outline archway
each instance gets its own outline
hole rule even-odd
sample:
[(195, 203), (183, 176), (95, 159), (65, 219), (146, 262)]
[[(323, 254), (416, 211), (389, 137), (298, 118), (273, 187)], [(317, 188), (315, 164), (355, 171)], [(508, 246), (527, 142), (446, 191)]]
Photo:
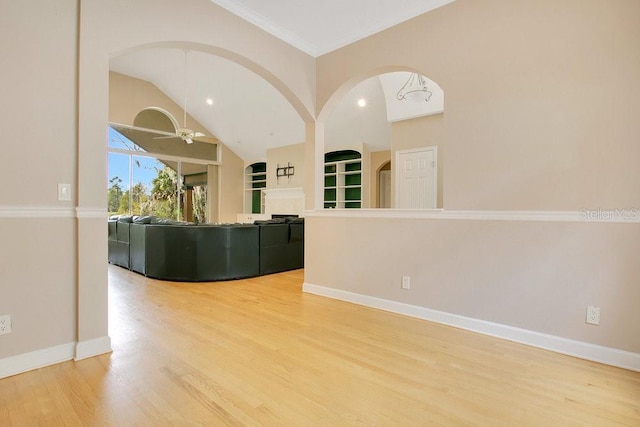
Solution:
[[(321, 173), (326, 167), (318, 160), (327, 151), (339, 149), (355, 149), (362, 153), (363, 180), (362, 185), (363, 198), (362, 208), (379, 208), (379, 181), (378, 168), (387, 160), (393, 169), (394, 152), (403, 149), (429, 145), (437, 145), (445, 141), (432, 141), (428, 131), (421, 135), (417, 129), (425, 125), (414, 125), (428, 115), (431, 123), (437, 120), (438, 126), (442, 126), (442, 113), (444, 109), (444, 92), (437, 83), (429, 79), (413, 68), (399, 66), (376, 69), (346, 81), (331, 95), (322, 108), (316, 124), (316, 191), (315, 208), (319, 209), (328, 205), (321, 197), (322, 190), (321, 183), (323, 178)], [(337, 134), (334, 123), (337, 120), (355, 126), (360, 126), (359, 130), (343, 130), (341, 135)], [(414, 81), (419, 81), (423, 90), (416, 91), (407, 96), (406, 90)], [(374, 95), (379, 99), (368, 100), (363, 98), (363, 93), (371, 93), (371, 88), (377, 88), (381, 95)], [(357, 139), (357, 145), (343, 146), (350, 142), (354, 143)], [(336, 140), (340, 141), (341, 146), (334, 146)], [(395, 184), (392, 177), (392, 189)]]

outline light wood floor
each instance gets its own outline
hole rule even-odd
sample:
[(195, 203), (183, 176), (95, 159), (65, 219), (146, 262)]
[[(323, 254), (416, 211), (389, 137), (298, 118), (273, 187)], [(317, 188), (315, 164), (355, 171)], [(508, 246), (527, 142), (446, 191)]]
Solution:
[(77, 362), (68, 362), (0, 380), (0, 426), (41, 425), (45, 426), (278, 425), (290, 426), (391, 425), (407, 426), (456, 425), (504, 426), (617, 425), (640, 426), (640, 374), (610, 367), (440, 325), (302, 293), (302, 271), (231, 282), (190, 284), (155, 281), (110, 265), (109, 269), (110, 327), (114, 353)]

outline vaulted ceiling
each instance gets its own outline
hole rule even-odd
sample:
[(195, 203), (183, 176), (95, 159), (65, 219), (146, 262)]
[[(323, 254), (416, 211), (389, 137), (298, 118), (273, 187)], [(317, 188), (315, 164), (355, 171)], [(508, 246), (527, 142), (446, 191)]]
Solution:
[[(185, 52), (179, 49), (166, 49), (156, 48), (112, 58), (111, 70), (151, 82), (179, 105), (183, 105), (186, 96), (188, 113), (239, 156), (248, 162), (264, 159), (268, 148), (296, 144), (304, 141), (304, 124), (299, 116), (281, 94), (260, 77), (239, 65), (223, 58), (190, 50), (185, 68)], [(252, 0), (211, 0), (215, 3), (313, 56), (324, 54), (443, 5), (454, 0), (333, 0), (282, 0), (274, 1)], [(359, 129), (370, 129), (367, 142), (375, 147), (385, 142), (373, 140), (383, 138), (389, 125), (384, 119), (377, 100), (384, 99), (381, 85), (374, 83), (362, 84), (356, 96), (370, 99), (374, 103), (365, 109), (354, 108), (354, 95), (344, 101), (342, 117), (343, 122), (357, 123)], [(340, 128), (341, 124), (335, 124), (333, 128)]]

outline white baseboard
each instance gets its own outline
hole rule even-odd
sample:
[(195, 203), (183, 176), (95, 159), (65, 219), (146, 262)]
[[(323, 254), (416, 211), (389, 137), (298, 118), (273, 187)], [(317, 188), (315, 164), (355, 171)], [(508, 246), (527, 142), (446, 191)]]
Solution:
[(505, 325), (494, 323), (398, 302), (327, 287), (304, 283), (303, 291), (309, 293), (327, 297), (426, 320), (508, 340), (580, 358), (635, 371), (640, 372), (640, 354), (569, 339)]
[(78, 361), (84, 359), (102, 354), (108, 353), (112, 351), (111, 346), (111, 341), (109, 336), (104, 336), (102, 337), (85, 341), (81, 341), (76, 344), (75, 351), (75, 355), (74, 360)]
[(49, 348), (9, 357), (4, 359), (0, 359), (0, 379), (58, 363), (74, 359), (74, 354), (76, 343), (73, 342)]

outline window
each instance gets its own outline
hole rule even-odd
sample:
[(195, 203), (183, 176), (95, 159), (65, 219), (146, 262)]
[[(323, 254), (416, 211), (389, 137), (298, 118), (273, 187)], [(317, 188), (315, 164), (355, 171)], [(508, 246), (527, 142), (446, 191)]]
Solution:
[(190, 159), (186, 160), (174, 157), (148, 153), (122, 134), (110, 127), (109, 132), (108, 174), (107, 194), (109, 214), (149, 215), (198, 223), (207, 223), (207, 198), (208, 166), (211, 162)]

